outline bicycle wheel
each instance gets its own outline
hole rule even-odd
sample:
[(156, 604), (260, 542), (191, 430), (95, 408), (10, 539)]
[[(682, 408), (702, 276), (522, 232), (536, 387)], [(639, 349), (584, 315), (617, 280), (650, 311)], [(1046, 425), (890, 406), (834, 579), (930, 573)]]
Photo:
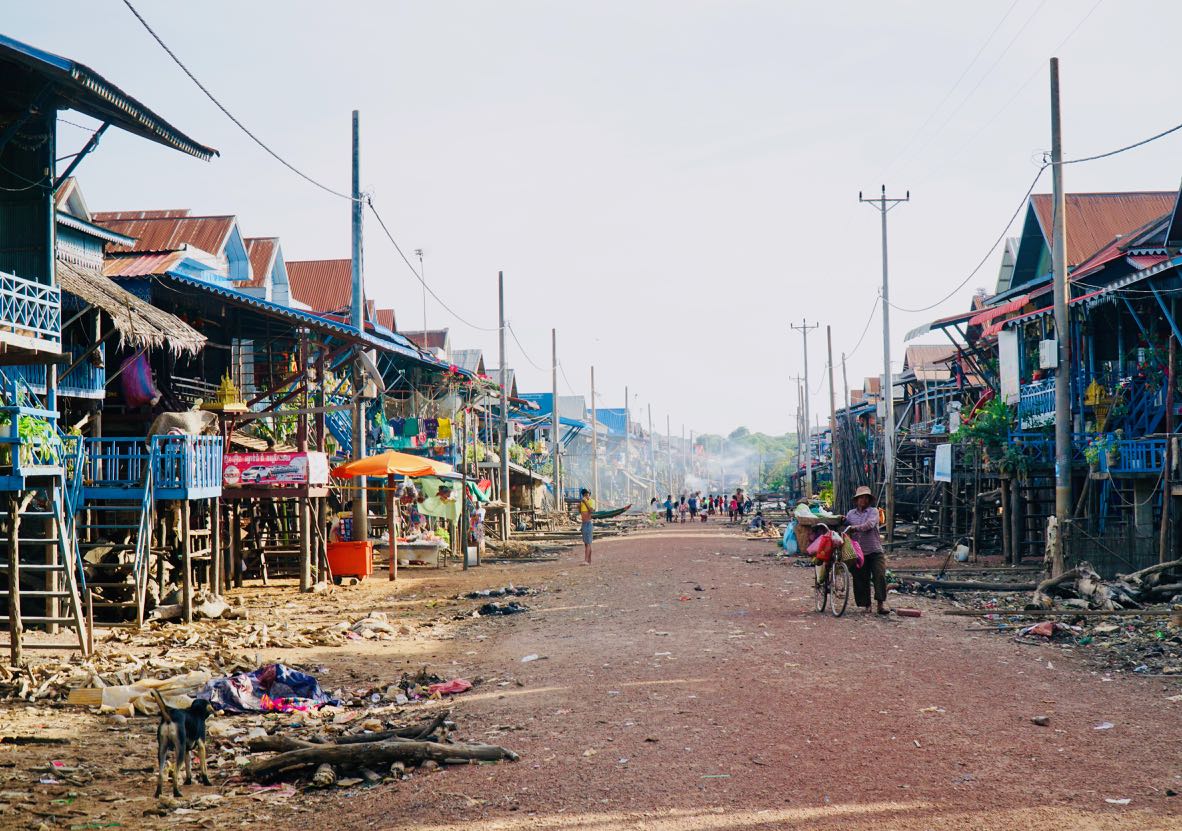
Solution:
[(851, 588), (851, 574), (845, 562), (837, 561), (832, 565), (831, 582), (832, 597), (831, 602), (831, 611), (836, 618), (844, 614), (848, 604)]
[[(828, 598), (830, 577), (830, 570), (826, 570), (826, 575), (824, 580), (815, 579), (815, 585), (816, 611), (820, 613), (824, 612)], [(819, 567), (815, 571), (820, 572)]]

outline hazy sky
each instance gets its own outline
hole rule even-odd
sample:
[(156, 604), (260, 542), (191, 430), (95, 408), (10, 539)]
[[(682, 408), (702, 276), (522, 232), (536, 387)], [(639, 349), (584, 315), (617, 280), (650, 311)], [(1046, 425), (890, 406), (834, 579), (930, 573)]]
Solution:
[[(693, 2), (689, 0), (440, 2), (208, 2), (195, 5), (138, 0), (139, 10), (227, 107), (288, 160), (338, 189), (348, 188), (350, 110), (362, 110), (362, 179), (405, 249), (424, 248), (428, 280), (449, 305), (477, 326), (496, 326), (496, 270), (506, 271), (508, 317), (538, 370), (508, 341), (522, 391), (549, 389), (549, 333), (558, 328), (560, 360), (572, 388), (585, 394), (594, 362), (601, 406), (621, 406), (627, 384), (638, 409), (651, 403), (659, 427), (671, 412), (674, 430), (727, 431), (740, 424), (773, 433), (793, 429), (802, 341), (789, 322), (832, 323), (835, 353), (854, 350), (881, 280), (878, 214), (856, 200), (859, 190), (911, 191), (913, 201), (891, 213), (892, 301), (907, 308), (929, 305), (962, 281), (1000, 233), (1049, 147), (1046, 60), (1057, 49), (1062, 62), (1065, 149), (1070, 158), (1124, 145), (1182, 120), (1173, 55), (1146, 34), (1180, 30), (1182, 4), (1106, 0), (998, 0), (994, 2)], [(349, 257), (349, 203), (318, 191), (267, 157), (202, 96), (117, 0), (6, 2), (3, 33), (88, 64), (222, 155), (207, 164), (112, 130), (78, 172), (91, 210), (190, 207), (197, 213), (234, 213), (247, 235), (279, 235), (287, 259)], [(1069, 191), (1171, 189), (1179, 182), (1181, 135), (1129, 154), (1066, 170)], [(395, 308), (400, 329), (422, 327), (421, 289), (371, 220), (366, 225), (366, 275), (370, 296)], [(997, 254), (963, 290), (931, 312), (892, 314), (897, 369), (904, 332), (927, 319), (966, 308), (973, 290), (996, 281)], [(427, 325), (451, 327), (453, 347), (482, 347), (491, 366), (496, 360), (496, 333), (471, 330), (430, 300)], [(849, 363), (851, 384), (881, 371), (881, 326), (877, 318)], [(823, 327), (809, 338), (814, 407), (828, 413)], [(77, 149), (88, 133), (65, 126), (61, 152)]]

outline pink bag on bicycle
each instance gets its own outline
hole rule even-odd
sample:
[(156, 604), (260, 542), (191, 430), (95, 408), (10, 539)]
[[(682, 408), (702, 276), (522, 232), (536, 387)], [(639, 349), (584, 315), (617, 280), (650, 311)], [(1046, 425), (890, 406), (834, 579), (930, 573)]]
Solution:
[(853, 548), (855, 556), (855, 565), (859, 568), (863, 567), (865, 560), (864, 553), (859, 543), (851, 537), (847, 535), (846, 538)]

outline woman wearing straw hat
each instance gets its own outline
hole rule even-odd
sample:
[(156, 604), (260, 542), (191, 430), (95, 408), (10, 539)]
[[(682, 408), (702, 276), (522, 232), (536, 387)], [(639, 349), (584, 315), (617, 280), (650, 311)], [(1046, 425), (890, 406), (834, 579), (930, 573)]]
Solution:
[(885, 555), (879, 531), (879, 512), (873, 504), (875, 498), (869, 487), (860, 486), (854, 494), (855, 508), (847, 513), (845, 518), (850, 537), (860, 545), (864, 555), (864, 561), (861, 567), (854, 567), (852, 571), (855, 602), (865, 612), (869, 613), (871, 605), (870, 588), (873, 580), (874, 598), (877, 604), (877, 614), (888, 615), (890, 611), (885, 604), (887, 593)]

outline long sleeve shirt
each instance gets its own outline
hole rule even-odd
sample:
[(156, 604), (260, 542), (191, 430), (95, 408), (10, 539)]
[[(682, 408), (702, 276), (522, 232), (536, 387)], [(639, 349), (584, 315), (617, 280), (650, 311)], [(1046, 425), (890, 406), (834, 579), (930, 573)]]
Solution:
[(863, 510), (855, 508), (847, 513), (845, 517), (850, 537), (858, 543), (864, 554), (880, 553), (884, 551), (879, 531), (879, 514), (877, 508), (870, 506)]

